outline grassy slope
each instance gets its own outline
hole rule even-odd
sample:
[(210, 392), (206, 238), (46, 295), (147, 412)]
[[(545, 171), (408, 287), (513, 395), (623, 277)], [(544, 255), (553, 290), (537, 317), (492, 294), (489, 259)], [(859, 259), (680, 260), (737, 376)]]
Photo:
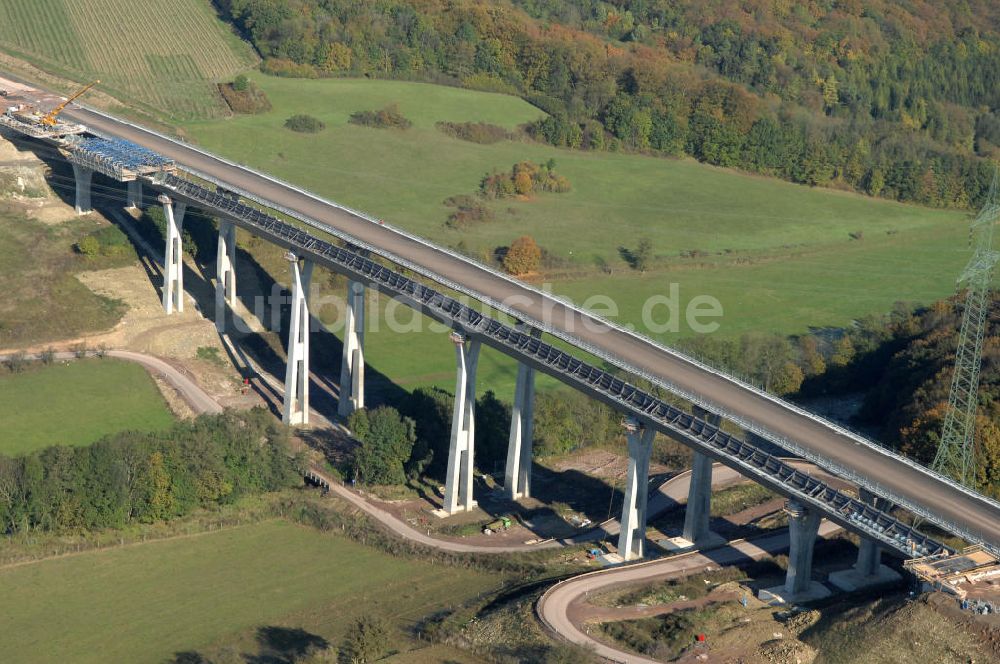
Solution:
[(0, 421), (4, 422), (0, 442), (0, 454), (19, 454), (50, 445), (83, 445), (91, 443), (107, 434), (128, 429), (159, 430), (169, 427), (173, 419), (155, 384), (143, 368), (132, 363), (108, 359), (94, 359), (55, 364), (47, 367), (32, 367), (22, 374), (0, 374)]
[[(489, 250), (527, 232), (584, 275), (558, 281), (553, 289), (580, 301), (597, 292), (615, 297), (624, 320), (639, 321), (643, 302), (652, 294), (668, 294), (671, 281), (680, 285), (682, 303), (698, 293), (718, 297), (726, 312), (719, 332), (732, 335), (750, 331), (803, 332), (810, 327), (841, 326), (864, 314), (887, 311), (897, 300), (926, 302), (949, 293), (965, 257), (965, 214), (902, 205), (739, 174), (694, 163), (629, 155), (559, 150), (533, 143), (507, 142), (484, 146), (449, 138), (433, 128), (436, 121), (486, 121), (512, 127), (538, 116), (538, 110), (513, 97), (414, 83), (349, 80), (303, 81), (256, 76), (275, 106), (265, 115), (186, 124), (185, 131), (206, 146), (450, 246), (463, 240), (472, 251)], [(525, 159), (542, 161), (552, 157), (574, 186), (571, 193), (493, 204), (498, 220), (463, 232), (444, 228), (448, 210), (441, 201), (449, 195), (474, 192), (483, 173)], [(422, 352), (399, 354), (399, 336), (380, 332), (368, 335), (366, 355), (375, 367), (405, 386), (452, 383), (451, 357), (445, 339), (411, 334), (405, 344)], [(406, 132), (362, 128), (347, 123), (351, 112), (383, 106), (395, 102), (415, 126)], [(643, 235), (651, 238), (664, 268), (642, 275), (628, 269), (619, 256), (619, 246), (634, 246)], [(507, 362), (486, 360), (480, 370), (482, 383), (507, 393), (513, 383), (513, 369)], [(329, 127), (320, 135), (297, 135), (281, 127), (285, 118), (300, 111), (320, 117)], [(678, 252), (693, 249), (710, 252), (704, 259), (681, 259)], [(612, 279), (593, 268), (598, 258), (613, 267)], [(864, 231), (862, 241), (849, 240), (849, 232)]]
[(479, 573), (392, 558), (352, 542), (283, 522), (269, 522), (215, 533), (57, 559), (0, 570), (0, 648), (8, 662), (162, 662), (176, 652), (235, 642), (244, 646), (239, 634), (258, 626), (285, 625), (300, 627), (337, 643), (347, 625), (363, 610), (379, 613), (396, 622), (420, 618), (449, 603), (457, 603), (497, 583), (496, 579)]
[(30, 62), (51, 73), (79, 81), (101, 78), (101, 88), (125, 102), (139, 105), (150, 112), (176, 118), (202, 117), (219, 113), (225, 108), (213, 84), (253, 65), (256, 58), (251, 48), (240, 40), (216, 16), (210, 3), (205, 0), (172, 0), (168, 2), (132, 2), (125, 0), (33, 0), (29, 2), (0, 2), (0, 49)]
[(0, 301), (0, 349), (58, 339), (73, 338), (85, 333), (110, 328), (119, 320), (122, 310), (119, 303), (96, 295), (73, 276), (75, 272), (91, 267), (83, 258), (73, 253), (72, 244), (97, 227), (94, 221), (83, 219), (56, 225), (47, 225), (10, 211), (0, 210), (0, 282), (5, 292)]
[[(658, 254), (674, 256), (683, 249), (754, 251), (846, 241), (849, 233), (860, 229), (869, 234), (947, 224), (962, 218), (960, 214), (900, 205), (848, 194), (797, 186), (771, 179), (745, 176), (695, 163), (631, 155), (560, 150), (535, 143), (505, 142), (484, 146), (449, 138), (433, 128), (436, 121), (487, 121), (511, 127), (539, 116), (540, 112), (517, 98), (424, 84), (359, 80), (295, 80), (256, 76), (274, 104), (274, 110), (263, 115), (188, 124), (185, 128), (202, 144), (448, 245), (464, 239), (469, 246), (493, 249), (528, 231), (548, 249), (584, 267), (592, 267), (595, 255), (622, 267), (618, 246), (634, 246), (637, 237), (650, 236)], [(474, 193), (483, 174), (493, 169), (507, 169), (518, 160), (544, 161), (555, 156), (558, 171), (570, 179), (574, 191), (497, 204), (499, 221), (464, 232), (444, 228), (448, 210), (441, 201), (452, 194)], [(381, 107), (394, 101), (415, 126), (406, 132), (357, 127), (348, 123), (350, 112)], [(319, 135), (299, 135), (281, 128), (285, 118), (303, 111), (326, 121), (328, 129)]]

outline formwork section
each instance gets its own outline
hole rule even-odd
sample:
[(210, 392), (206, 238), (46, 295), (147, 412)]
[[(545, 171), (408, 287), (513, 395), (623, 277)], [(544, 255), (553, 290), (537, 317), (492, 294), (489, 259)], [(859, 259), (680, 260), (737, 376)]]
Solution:
[(151, 176), (158, 173), (174, 171), (177, 167), (173, 161), (134, 143), (123, 139), (108, 139), (92, 137), (83, 137), (64, 141), (63, 147), (69, 161), (93, 170), (123, 182), (135, 180), (139, 176)]

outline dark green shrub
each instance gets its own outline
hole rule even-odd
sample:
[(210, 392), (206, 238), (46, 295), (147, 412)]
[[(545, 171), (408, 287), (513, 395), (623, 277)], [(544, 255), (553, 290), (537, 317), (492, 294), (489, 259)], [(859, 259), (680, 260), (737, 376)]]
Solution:
[(482, 122), (473, 123), (469, 122), (460, 123), (444, 122), (437, 122), (436, 128), (448, 135), (459, 139), (481, 144), (491, 144), (511, 138), (511, 133), (504, 128), (496, 125)]
[(317, 133), (325, 129), (325, 124), (317, 118), (303, 114), (297, 114), (287, 119), (284, 124), (285, 127), (299, 133)]
[(412, 122), (401, 114), (396, 104), (391, 104), (379, 110), (371, 111), (360, 111), (353, 113), (350, 117), (350, 122), (357, 125), (379, 128), (386, 128), (407, 129), (412, 126)]

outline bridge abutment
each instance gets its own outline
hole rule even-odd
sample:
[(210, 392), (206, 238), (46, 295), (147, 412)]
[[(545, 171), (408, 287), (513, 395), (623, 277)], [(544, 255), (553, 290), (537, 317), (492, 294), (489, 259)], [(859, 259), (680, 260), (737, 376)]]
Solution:
[(652, 443), (655, 436), (655, 429), (644, 425), (634, 418), (628, 418), (625, 423), (629, 456), (627, 481), (624, 499), (618, 547), (618, 553), (624, 561), (644, 557), (648, 495), (648, 474)]
[(342, 360), (339, 390), (338, 414), (345, 418), (355, 411), (364, 408), (364, 369), (365, 288), (363, 283), (352, 280), (348, 282)]
[(166, 236), (163, 272), (164, 278), (162, 295), (165, 312), (169, 315), (174, 311), (183, 312), (184, 289), (183, 284), (183, 256), (182, 235), (186, 204), (182, 203), (175, 204), (167, 195), (159, 195), (158, 200), (162, 205), (166, 221)]
[(290, 425), (303, 425), (309, 423), (309, 324), (310, 318), (307, 295), (313, 270), (313, 262), (306, 260), (300, 268), (298, 256), (290, 252), (287, 256), (290, 263), (292, 286), (290, 321), (287, 348), (287, 359), (283, 415), (283, 422)]
[(473, 497), (474, 465), (474, 414), (476, 390), (475, 383), (480, 347), (480, 342), (476, 340), (467, 341), (463, 336), (457, 333), (452, 333), (451, 338), (456, 348), (457, 375), (444, 502), (444, 512), (451, 514), (461, 511), (471, 510), (477, 504)]
[(141, 209), (143, 200), (143, 185), (141, 180), (136, 179), (127, 182), (127, 209)]
[(522, 362), (518, 365), (505, 471), (505, 495), (512, 500), (530, 497), (531, 471), (533, 452), (534, 397), (535, 369)]
[(236, 305), (236, 276), (235, 272), (236, 254), (236, 225), (230, 221), (220, 220), (219, 225), (216, 268), (217, 272), (215, 291), (215, 316), (217, 329), (223, 330), (225, 323), (225, 311), (227, 303), (231, 308)]
[(74, 174), (75, 184), (75, 210), (78, 215), (88, 214), (92, 211), (91, 198), (91, 183), (93, 170), (85, 166), (81, 165), (71, 161)]

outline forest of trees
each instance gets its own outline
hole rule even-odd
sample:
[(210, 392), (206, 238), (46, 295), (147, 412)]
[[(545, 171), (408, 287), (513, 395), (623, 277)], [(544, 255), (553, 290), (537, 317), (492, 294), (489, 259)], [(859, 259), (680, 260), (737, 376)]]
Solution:
[(203, 416), (159, 433), (125, 431), (84, 447), (53, 446), (19, 457), (0, 456), (0, 532), (10, 534), (35, 530), (58, 531), (79, 531), (122, 527), (134, 522), (149, 523), (182, 516), (197, 508), (230, 503), (244, 495), (301, 485), (301, 476), (287, 446), (287, 432), (265, 409), (238, 412), (228, 411), (220, 415)]
[[(956, 297), (913, 312), (898, 309), (894, 314), (859, 325), (849, 333), (853, 357), (840, 369), (812, 384), (808, 381), (802, 386), (805, 395), (822, 388), (828, 391), (864, 393), (865, 399), (856, 423), (877, 430), (880, 439), (925, 464), (930, 464), (937, 450), (948, 401), (964, 299)], [(976, 431), (977, 482), (979, 490), (994, 497), (1000, 497), (1000, 321), (990, 318), (988, 324), (982, 358)], [(1000, 295), (994, 294), (990, 309), (1000, 307)]]
[(918, 0), (904, 4), (884, 0), (816, 0), (808, 3), (786, 2), (707, 3), (703, 0), (513, 0), (509, 5), (460, 0), (216, 0), (220, 9), (252, 42), (264, 57), (264, 71), (292, 76), (357, 75), (422, 79), (518, 94), (549, 114), (529, 129), (534, 136), (551, 144), (595, 150), (631, 150), (670, 155), (686, 154), (709, 163), (777, 176), (799, 183), (850, 188), (873, 195), (937, 206), (978, 206), (992, 174), (983, 157), (996, 154), (1000, 136), (1000, 6), (987, 0), (947, 3)]
[[(964, 299), (958, 296), (915, 310), (901, 303), (885, 316), (867, 316), (843, 331), (805, 335), (792, 339), (774, 335), (748, 335), (736, 340), (717, 341), (705, 336), (688, 344), (687, 350), (774, 393), (801, 400), (821, 396), (863, 398), (862, 406), (851, 424), (874, 432), (874, 437), (926, 465), (930, 465), (937, 450), (948, 400)], [(992, 318), (987, 329), (983, 352), (976, 434), (979, 489), (992, 496), (1000, 498), (1000, 321)], [(1000, 295), (993, 295), (992, 310), (1000, 305)]]

